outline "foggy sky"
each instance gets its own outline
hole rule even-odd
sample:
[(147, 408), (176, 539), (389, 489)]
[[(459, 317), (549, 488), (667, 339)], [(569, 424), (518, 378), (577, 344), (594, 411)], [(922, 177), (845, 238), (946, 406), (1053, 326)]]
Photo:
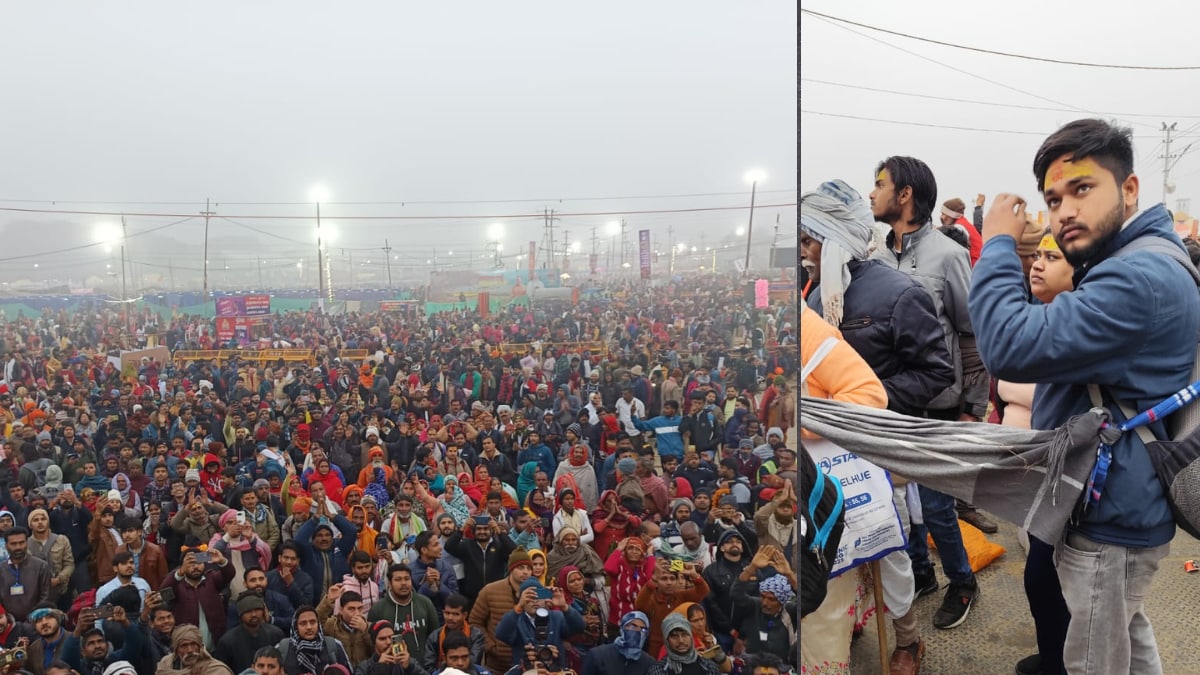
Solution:
[[(801, 81), (801, 109), (920, 123), (990, 129), (986, 132), (926, 128), (801, 114), (801, 191), (811, 190), (823, 180), (843, 178), (865, 194), (870, 190), (876, 163), (890, 155), (913, 155), (926, 161), (935, 173), (939, 188), (938, 203), (955, 196), (971, 203), (977, 193), (1017, 192), (1044, 210), (1031, 170), (1033, 155), (1047, 134), (1075, 118), (1099, 116), (1133, 126), (1142, 206), (1162, 201), (1161, 122), (1177, 122), (1183, 138), (1172, 146), (1172, 155), (1200, 139), (1198, 71), (1160, 72), (1083, 68), (972, 53), (854, 28), (871, 40), (808, 15), (801, 15), (801, 78), (950, 98), (1060, 109), (1055, 111), (1015, 109), (917, 98)], [(1154, 8), (1160, 3), (1143, 3), (1129, 11), (1022, 0), (973, 10), (963, 3), (935, 0), (914, 4), (875, 0), (847, 4), (830, 0), (804, 0), (803, 8), (884, 28), (975, 47), (1064, 60), (1154, 66), (1200, 66), (1200, 55), (1191, 47), (1200, 9), (1193, 5), (1172, 5), (1166, 14)], [(1178, 189), (1167, 201), (1169, 208), (1200, 191), (1200, 142), (1180, 158), (1171, 176)], [(970, 73), (959, 72), (901, 51), (896, 46)], [(1037, 132), (1031, 135), (1000, 133), (995, 130)]]
[[(783, 0), (741, 3), (677, 0), (590, 5), (547, 1), (423, 3), (212, 2), (206, 3), (22, 3), (5, 8), (6, 38), (0, 43), (3, 141), (0, 165), (0, 207), (197, 214), (210, 196), (220, 216), (311, 215), (310, 188), (325, 185), (333, 202), (408, 202), (391, 205), (324, 205), (322, 216), (338, 230), (338, 242), (364, 261), (387, 240), (413, 264), (437, 251), (484, 249), (489, 220), (337, 221), (339, 215), (494, 215), (671, 209), (749, 205), (748, 169), (762, 169), (769, 177), (759, 185), (758, 204), (796, 201), (796, 6)], [(91, 241), (97, 225), (120, 217), (0, 212), (1, 257), (27, 256), (0, 266), (4, 280), (77, 274), (117, 261), (98, 247), (54, 255), (33, 255)], [(315, 255), (313, 221), (245, 220), (235, 223), (211, 220), (210, 256), (250, 267), (267, 255), (280, 265)], [(730, 242), (747, 209), (691, 214), (625, 215), (632, 242), (643, 227), (665, 248), (669, 223), (676, 242)], [(146, 263), (201, 265), (202, 219), (129, 240), (131, 257)], [(606, 251), (605, 224), (621, 216), (563, 216), (555, 233), (590, 245), (591, 227), (600, 226), (602, 258)], [(542, 240), (541, 218), (506, 219), (505, 252)], [(794, 244), (795, 208), (756, 211), (755, 243), (769, 244), (776, 213), (781, 213), (781, 229)], [(557, 202), (553, 199), (687, 194), (735, 193), (721, 196)], [(130, 235), (168, 223), (173, 219), (128, 217)], [(417, 201), (536, 200), (522, 203), (421, 204)], [(41, 272), (22, 274), (36, 260)]]

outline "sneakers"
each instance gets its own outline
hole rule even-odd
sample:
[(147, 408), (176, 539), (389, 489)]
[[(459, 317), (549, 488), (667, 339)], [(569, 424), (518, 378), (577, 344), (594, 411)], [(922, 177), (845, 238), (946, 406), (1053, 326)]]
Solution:
[(925, 651), (925, 645), (922, 639), (915, 644), (905, 647), (896, 647), (891, 656), (889, 671), (890, 675), (918, 675)]
[(1042, 675), (1041, 659), (1040, 654), (1034, 654), (1020, 660), (1017, 664), (1015, 669), (1016, 675)]
[(931, 569), (928, 574), (914, 573), (915, 592), (914, 601), (924, 596), (936, 592), (939, 588), (939, 584), (937, 580), (935, 572)]
[(941, 606), (935, 614), (933, 620), (933, 625), (939, 629), (949, 629), (957, 627), (965, 621), (974, 602), (979, 596), (978, 584), (973, 582), (970, 586), (953, 584), (948, 587)]
[(981, 531), (987, 534), (994, 534), (998, 532), (998, 525), (993, 521), (983, 515), (972, 505), (959, 502), (957, 505), (957, 512), (958, 518), (972, 525)]

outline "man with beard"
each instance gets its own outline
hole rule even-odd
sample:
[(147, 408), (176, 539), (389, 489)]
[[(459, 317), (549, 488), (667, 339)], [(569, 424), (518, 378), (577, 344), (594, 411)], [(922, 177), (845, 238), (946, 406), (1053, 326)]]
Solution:
[(413, 496), (402, 493), (396, 496), (394, 512), (383, 520), (380, 532), (388, 535), (393, 547), (398, 547), (410, 536), (415, 536), (428, 529), (426, 523), (413, 512)]
[[(926, 404), (925, 413), (929, 418), (978, 422), (987, 412), (989, 383), (979, 356), (967, 302), (971, 271), (967, 252), (934, 228), (930, 222), (938, 188), (932, 172), (924, 162), (910, 157), (889, 157), (876, 167), (874, 188), (869, 196), (874, 219), (891, 227), (885, 246), (870, 256), (919, 280), (932, 298), (954, 369), (955, 381)], [(918, 596), (937, 591), (937, 581), (926, 544), (927, 532), (934, 540), (950, 584), (933, 621), (936, 628), (949, 629), (962, 624), (979, 594), (978, 583), (965, 555), (955, 498), (919, 485), (919, 492), (924, 524), (913, 524), (909, 545)], [(973, 523), (985, 531), (996, 524), (976, 519)], [(826, 269), (822, 283), (829, 283), (836, 272)]]
[(717, 542), (717, 554), (711, 564), (703, 570), (702, 575), (710, 588), (710, 593), (705, 603), (708, 613), (708, 620), (712, 633), (717, 636), (727, 651), (732, 649), (732, 631), (742, 625), (740, 603), (736, 602), (733, 593), (734, 586), (753, 555), (754, 549), (741, 532), (735, 529), (730, 529), (723, 532)]
[(225, 604), (222, 595), (223, 589), (229, 587), (235, 576), (234, 566), (217, 550), (209, 550), (212, 563), (207, 565), (197, 559), (196, 554), (200, 551), (197, 543), (185, 553), (181, 566), (167, 578), (163, 588), (173, 588), (176, 598), (172, 605), (177, 621), (201, 627), (202, 633), (205, 629), (204, 642), (215, 645), (227, 626)]
[(267, 621), (267, 607), (262, 597), (252, 591), (244, 591), (235, 604), (240, 623), (225, 633), (219, 641), (214, 656), (235, 672), (239, 673), (252, 665), (253, 654), (261, 647), (274, 646), (284, 639), (285, 634), (281, 629)]
[[(448, 562), (453, 570), (461, 590), (466, 573), (465, 565), (461, 559), (446, 550), (446, 544), (450, 537), (459, 530), (452, 516), (446, 513), (437, 516), (436, 525), (439, 540), (442, 545), (442, 558)], [(410, 560), (415, 559), (417, 553), (415, 549), (409, 549), (406, 558)]]
[(485, 633), (485, 660), (489, 668), (503, 673), (511, 667), (512, 651), (509, 645), (496, 639), (496, 629), (504, 615), (515, 607), (519, 598), (521, 585), (532, 575), (532, 566), (529, 555), (524, 549), (517, 549), (507, 558), (508, 576), (487, 585), (476, 596), (476, 601), (470, 613), (468, 622), (483, 629)]
[(28, 554), (29, 529), (18, 526), (10, 529), (3, 534), (9, 557), (7, 564), (0, 566), (0, 602), (16, 621), (24, 621), (37, 606), (49, 599), (52, 587), (50, 566), (44, 561)]
[(172, 652), (163, 658), (158, 664), (155, 675), (234, 675), (229, 667), (211, 656), (204, 646), (200, 629), (193, 625), (185, 624), (176, 627), (172, 634)]
[(314, 582), (314, 592), (313, 601), (318, 602), (328, 588), (349, 573), (348, 556), (355, 546), (357, 535), (356, 527), (340, 513), (332, 518), (332, 523), (341, 533), (341, 538), (335, 545), (332, 526), (327, 522), (311, 519), (304, 524), (297, 533), (296, 543), (300, 546), (302, 565)]
[[(78, 622), (72, 635), (66, 638), (63, 660), (72, 665), (77, 671), (86, 675), (103, 672), (107, 666), (118, 661), (137, 661), (141, 654), (144, 633), (129, 618), (126, 608), (119, 603), (113, 603), (113, 613), (111, 618), (98, 625), (98, 613), (96, 608), (88, 608), (81, 611)], [(120, 650), (111, 650), (110, 639), (106, 632), (113, 630), (114, 623), (124, 635), (124, 642)], [(136, 604), (136, 596), (133, 596), (133, 604)]]
[[(268, 588), (268, 576), (260, 567), (250, 567), (243, 572), (243, 580), (246, 590), (239, 594), (238, 598), (251, 594), (256, 595), (262, 599), (267, 611), (267, 620), (285, 633), (290, 630), (294, 614), (294, 606), (289, 597), (283, 593)], [(237, 604), (231, 602), (227, 616), (227, 625), (234, 626), (239, 622), (240, 616), (237, 612)]]
[(30, 513), (28, 521), (31, 529), (31, 534), (28, 540), (28, 547), (30, 554), (44, 561), (49, 565), (52, 573), (50, 599), (55, 602), (67, 589), (75, 569), (75, 562), (71, 549), (71, 544), (68, 538), (51, 531), (49, 514), (43, 509), (36, 509)]
[[(1134, 173), (1131, 131), (1094, 118), (1071, 122), (1048, 137), (1034, 157), (1034, 174), (1050, 215), (1052, 233), (1065, 259), (1075, 267), (1074, 292), (1059, 295), (1052, 304), (1028, 303), (1015, 244), (1026, 219), (1024, 200), (1012, 194), (998, 195), (984, 220), (984, 246), (970, 300), (971, 314), (979, 328), (980, 349), (997, 379), (1037, 382), (1037, 403), (1033, 407), (1032, 428), (1052, 429), (1094, 406), (1105, 406), (1116, 424), (1187, 386), (1194, 361), (1195, 337), (1200, 327), (1200, 303), (1190, 271), (1183, 265), (1186, 253), (1163, 204), (1139, 209), (1139, 179)], [(1144, 598), (1175, 533), (1175, 521), (1143, 439), (1168, 437), (1161, 421), (1154, 421), (1145, 436), (1129, 432), (1102, 448), (1096, 466), (1108, 465), (1107, 478), (1075, 509), (1062, 542), (1032, 543), (1025, 578), (1043, 660), (1059, 648), (1068, 672), (1105, 673), (1162, 670), (1153, 630), (1145, 614)], [(1121, 252), (1132, 243), (1159, 243), (1163, 248)], [(1066, 605), (1058, 604), (1053, 588), (1056, 577)], [(1053, 559), (1044, 551), (1054, 545)]]
[(432, 602), (425, 596), (415, 593), (410, 569), (401, 563), (390, 566), (387, 573), (388, 587), (385, 597), (373, 606), (368, 616), (369, 623), (384, 619), (391, 623), (395, 631), (403, 635), (403, 640), (410, 654), (420, 654), (425, 641), (430, 633), (439, 625), (438, 614)]
[(429, 673), (436, 672), (438, 668), (447, 665), (446, 644), (449, 644), (451, 637), (458, 636), (469, 639), (469, 652), (472, 662), (478, 663), (483, 657), (485, 646), (485, 636), (481, 628), (467, 624), (467, 613), (469, 601), (465, 596), (454, 593), (446, 601), (443, 613), (444, 624), (431, 634), (426, 643), (422, 665)]
[[(475, 518), (469, 518), (465, 523), (462, 531), (455, 531), (445, 542), (446, 551), (463, 561), (464, 573), (461, 585), (461, 592), (469, 597), (476, 597), (485, 585), (503, 579), (507, 571), (506, 563), (516, 547), (497, 521), (492, 520), (486, 525), (477, 525)], [(501, 664), (494, 664), (498, 669)]]
[[(285, 542), (281, 546), (278, 558), (278, 566), (267, 574), (267, 589), (281, 594), (287, 597), (292, 607), (298, 607), (310, 602), (314, 592), (314, 583), (312, 578), (303, 570), (299, 567), (301, 558), (299, 545), (294, 542)], [(247, 581), (247, 588), (251, 588), (249, 581)], [(292, 627), (289, 619), (288, 630)]]
[(62, 612), (49, 603), (42, 603), (29, 616), (37, 636), (29, 645), (27, 664), (34, 673), (45, 673), (45, 664), (61, 659), (65, 649), (68, 633), (64, 628), (66, 619)]

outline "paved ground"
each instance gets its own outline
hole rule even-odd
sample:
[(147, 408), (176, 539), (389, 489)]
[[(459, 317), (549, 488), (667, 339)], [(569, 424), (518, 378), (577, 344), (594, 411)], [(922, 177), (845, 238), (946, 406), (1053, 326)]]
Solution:
[[(979, 574), (981, 596), (964, 625), (952, 630), (943, 631), (932, 628), (932, 616), (941, 602), (943, 590), (917, 601), (922, 633), (928, 647), (921, 672), (925, 675), (1006, 675), (1012, 673), (1018, 660), (1036, 651), (1036, 642), (1023, 588), (1024, 553), (1017, 540), (1015, 527), (1006, 523), (992, 539), (1007, 548), (1007, 553)], [(1200, 673), (1200, 639), (1197, 635), (1196, 617), (1200, 615), (1200, 573), (1186, 574), (1182, 563), (1190, 558), (1200, 561), (1200, 542), (1180, 530), (1156, 577), (1147, 603), (1149, 616), (1156, 633), (1165, 675), (1188, 675)], [(873, 617), (864, 634), (855, 640), (852, 650), (852, 675), (878, 675), (880, 671), (876, 623)], [(889, 621), (889, 654), (895, 642)], [(946, 585), (938, 564), (939, 582)]]

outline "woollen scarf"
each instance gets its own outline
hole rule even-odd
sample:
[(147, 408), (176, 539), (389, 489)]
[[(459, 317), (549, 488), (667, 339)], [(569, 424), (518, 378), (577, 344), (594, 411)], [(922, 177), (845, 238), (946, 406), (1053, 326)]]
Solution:
[(691, 625), (687, 618), (679, 614), (670, 614), (662, 621), (662, 629), (664, 641), (675, 630), (685, 630), (689, 638), (689, 650), (687, 654), (678, 654), (668, 646), (666, 651), (667, 669), (672, 672), (682, 672), (685, 666), (693, 663), (699, 658), (695, 647)]
[(290, 637), (291, 646), (295, 649), (298, 663), (302, 672), (311, 673), (320, 672), (320, 657), (324, 648), (324, 637), (323, 630), (319, 623), (316, 637), (311, 640), (304, 640), (299, 634), (297, 628), (298, 616), (293, 622)]
[(873, 234), (874, 217), (868, 205), (855, 190), (841, 179), (824, 182), (816, 191), (803, 194), (801, 201), (801, 231), (822, 243), (820, 288), (824, 319), (829, 323), (838, 327), (843, 317), (845, 290), (852, 280), (847, 264), (852, 260), (865, 260), (868, 256)]

